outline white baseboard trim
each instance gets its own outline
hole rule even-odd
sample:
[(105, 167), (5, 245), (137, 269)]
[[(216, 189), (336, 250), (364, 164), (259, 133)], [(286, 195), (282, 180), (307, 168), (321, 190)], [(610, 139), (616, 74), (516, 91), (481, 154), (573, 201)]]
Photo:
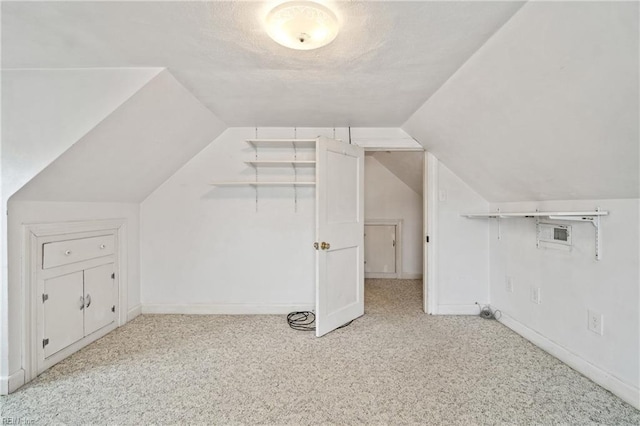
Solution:
[(142, 306), (143, 305), (139, 304), (128, 310), (127, 316), (127, 322), (132, 320), (138, 316), (141, 315), (142, 311)]
[(423, 278), (423, 274), (421, 273), (404, 273), (400, 274), (400, 276), (401, 279), (421, 279)]
[(419, 273), (398, 273), (400, 274), (392, 273), (374, 273), (370, 272), (365, 274), (365, 279), (423, 279), (423, 274)]
[(533, 330), (507, 315), (503, 314), (499, 321), (506, 326), (515, 332), (585, 376), (630, 404), (636, 409), (640, 409), (640, 389), (626, 383), (587, 361), (558, 344), (548, 339), (539, 333)]
[(365, 279), (396, 279), (400, 276), (396, 273), (381, 273), (365, 272)]
[(0, 395), (7, 395), (13, 392), (21, 387), (25, 384), (25, 370), (21, 369), (9, 376), (0, 377)]
[(437, 305), (435, 315), (479, 315), (480, 310), (477, 304), (463, 304), (461, 305)]
[(294, 311), (309, 311), (315, 309), (315, 305), (309, 304), (186, 304), (182, 305), (176, 304), (142, 304), (142, 314), (196, 314), (209, 315), (213, 314), (234, 315), (250, 315), (254, 314), (265, 315), (276, 315), (287, 314)]

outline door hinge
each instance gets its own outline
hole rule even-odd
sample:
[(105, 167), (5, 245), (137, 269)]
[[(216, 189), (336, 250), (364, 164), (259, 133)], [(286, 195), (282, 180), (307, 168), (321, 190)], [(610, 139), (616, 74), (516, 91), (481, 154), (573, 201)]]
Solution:
[(430, 240), (428, 234), (426, 237), (426, 243), (429, 243)]
[(43, 348), (47, 346), (49, 344), (49, 340), (48, 338), (44, 338), (42, 344), (43, 344)]
[(115, 313), (115, 305), (113, 305), (111, 309), (111, 311)]
[(49, 297), (48, 294), (42, 294), (42, 301), (43, 303), (48, 300)]
[(115, 273), (112, 273), (111, 275), (111, 279), (115, 279)]

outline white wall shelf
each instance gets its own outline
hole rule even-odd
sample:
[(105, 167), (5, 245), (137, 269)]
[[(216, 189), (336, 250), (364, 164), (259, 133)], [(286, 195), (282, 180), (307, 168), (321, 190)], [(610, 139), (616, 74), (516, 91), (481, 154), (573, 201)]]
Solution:
[[(244, 162), (255, 170), (255, 180), (251, 182), (244, 181), (213, 182), (209, 185), (216, 186), (238, 187), (247, 186), (255, 188), (256, 211), (258, 211), (258, 187), (292, 187), (294, 190), (294, 202), (295, 210), (297, 211), (298, 196), (297, 191), (297, 187), (315, 187), (316, 183), (307, 181), (298, 181), (298, 169), (314, 169), (317, 161), (311, 160), (298, 160), (298, 149), (311, 149), (315, 150), (316, 144), (316, 139), (261, 139), (257, 138), (245, 140), (255, 151), (253, 160)], [(286, 168), (293, 169), (294, 175), (292, 181), (260, 181), (258, 171), (261, 168)], [(288, 148), (293, 150), (293, 158), (288, 160), (258, 160), (259, 148)]]
[(517, 218), (522, 217), (526, 218), (537, 217), (547, 217), (553, 219), (557, 218), (560, 220), (576, 220), (573, 218), (604, 216), (608, 215), (608, 211), (599, 211), (567, 211), (545, 212), (533, 211), (535, 212), (502, 212), (478, 213), (464, 213), (460, 215), (469, 218)]
[(538, 211), (528, 212), (500, 212), (500, 211), (485, 213), (464, 213), (460, 215), (472, 219), (485, 219), (494, 218), (498, 220), (498, 239), (501, 239), (500, 219), (523, 218), (536, 218), (536, 226), (541, 218), (546, 218), (550, 220), (570, 221), (579, 222), (589, 222), (595, 227), (595, 260), (601, 260), (600, 233), (600, 217), (609, 215), (609, 212), (596, 209), (592, 211), (560, 211), (542, 212)]
[(306, 168), (310, 168), (315, 167), (316, 162), (314, 161), (291, 160), (273, 161), (263, 160), (258, 161), (246, 161), (245, 163), (253, 167), (283, 167)]
[(281, 147), (287, 147), (294, 146), (297, 148), (315, 148), (316, 139), (248, 139), (245, 141), (255, 148), (262, 147), (274, 148)]

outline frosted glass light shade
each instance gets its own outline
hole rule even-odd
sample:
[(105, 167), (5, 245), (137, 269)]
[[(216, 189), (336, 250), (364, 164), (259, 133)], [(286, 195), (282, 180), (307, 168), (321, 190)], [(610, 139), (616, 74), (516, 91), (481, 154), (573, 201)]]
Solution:
[(267, 32), (272, 39), (285, 47), (301, 50), (312, 50), (326, 45), (336, 38), (338, 31), (338, 21), (336, 15), (326, 7), (317, 3), (306, 1), (294, 1), (281, 4), (269, 12), (266, 19)]

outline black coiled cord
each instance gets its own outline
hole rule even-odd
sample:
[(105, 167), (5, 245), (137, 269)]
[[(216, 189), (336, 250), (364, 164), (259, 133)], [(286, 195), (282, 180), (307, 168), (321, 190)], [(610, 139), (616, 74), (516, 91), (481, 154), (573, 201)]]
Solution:
[(292, 312), (287, 315), (287, 321), (289, 325), (292, 329), (303, 331), (315, 331), (315, 314), (310, 311), (295, 311), (297, 312)]
[[(287, 321), (290, 327), (295, 330), (304, 331), (315, 331), (315, 313), (311, 311), (295, 311), (297, 312), (292, 312), (287, 315)], [(343, 328), (351, 324), (353, 320), (337, 328), (338, 329)]]

